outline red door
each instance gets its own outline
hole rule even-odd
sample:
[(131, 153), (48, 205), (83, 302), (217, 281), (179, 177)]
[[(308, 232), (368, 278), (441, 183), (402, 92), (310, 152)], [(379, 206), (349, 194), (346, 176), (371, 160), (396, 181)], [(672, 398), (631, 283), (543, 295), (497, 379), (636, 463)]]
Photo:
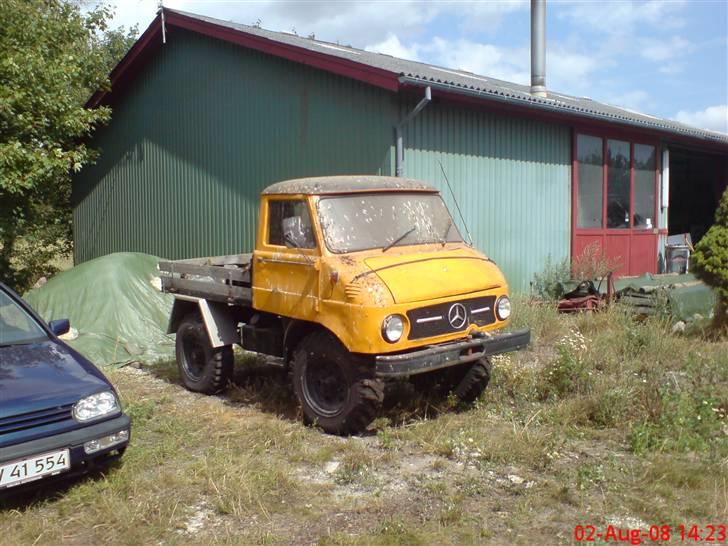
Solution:
[(638, 275), (657, 272), (658, 220), (658, 146), (654, 143), (635, 142), (624, 138), (613, 138), (577, 133), (574, 139), (573, 164), (572, 241), (572, 261), (577, 260), (587, 246), (597, 244), (607, 261), (614, 265), (617, 276)]

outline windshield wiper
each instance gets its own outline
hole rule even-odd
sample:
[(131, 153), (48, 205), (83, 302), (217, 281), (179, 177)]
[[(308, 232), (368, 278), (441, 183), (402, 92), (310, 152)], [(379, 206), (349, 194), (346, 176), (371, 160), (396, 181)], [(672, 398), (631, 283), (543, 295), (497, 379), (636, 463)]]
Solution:
[(412, 226), (411, 228), (407, 230), (407, 231), (397, 238), (395, 239), (383, 248), (382, 252), (385, 252), (400, 242), (413, 232), (416, 230), (416, 226)]
[(441, 241), (442, 246), (444, 247), (447, 242), (447, 238), (448, 236), (453, 223), (451, 219), (450, 221), (449, 219), (447, 227)]

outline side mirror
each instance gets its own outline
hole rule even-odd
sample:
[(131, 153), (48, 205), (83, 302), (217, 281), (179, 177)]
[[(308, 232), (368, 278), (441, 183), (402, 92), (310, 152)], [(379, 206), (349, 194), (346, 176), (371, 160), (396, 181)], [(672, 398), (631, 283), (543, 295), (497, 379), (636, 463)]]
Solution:
[(310, 241), (306, 234), (301, 217), (299, 216), (293, 216), (282, 220), (282, 225), (285, 245), (289, 248), (310, 248)]
[(69, 332), (70, 328), (70, 323), (69, 319), (59, 319), (57, 320), (53, 320), (48, 323), (48, 325), (52, 333), (56, 336), (60, 336)]

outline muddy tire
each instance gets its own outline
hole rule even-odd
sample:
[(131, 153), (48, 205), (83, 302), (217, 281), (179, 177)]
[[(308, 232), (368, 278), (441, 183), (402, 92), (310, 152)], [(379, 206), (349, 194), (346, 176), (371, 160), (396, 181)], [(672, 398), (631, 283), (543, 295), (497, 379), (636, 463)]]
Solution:
[(292, 379), (295, 392), (301, 405), (305, 422), (320, 427), (327, 433), (342, 435), (356, 434), (364, 431), (376, 416), (383, 402), (383, 383), (374, 376), (374, 363), (361, 355), (352, 355), (331, 333), (320, 331), (309, 334), (303, 339), (293, 353), (292, 372)]
[(477, 399), (487, 386), (489, 382), (491, 365), (486, 357), (472, 364), (464, 364), (421, 374), (412, 375), (409, 379), (417, 393), (432, 394), (436, 396), (446, 396), (451, 393), (455, 394), (462, 402), (471, 402)]
[(200, 317), (196, 315), (187, 315), (180, 324), (177, 330), (176, 341), (176, 358), (181, 379), (184, 386), (190, 391), (208, 394), (213, 394), (219, 392), (225, 388), (232, 377), (234, 366), (234, 357), (232, 347), (226, 346), (219, 348), (212, 348), (206, 329)]
[(452, 391), (462, 402), (471, 403), (478, 399), (489, 383), (491, 367), (490, 361), (486, 358), (482, 358), (466, 368), (465, 373)]

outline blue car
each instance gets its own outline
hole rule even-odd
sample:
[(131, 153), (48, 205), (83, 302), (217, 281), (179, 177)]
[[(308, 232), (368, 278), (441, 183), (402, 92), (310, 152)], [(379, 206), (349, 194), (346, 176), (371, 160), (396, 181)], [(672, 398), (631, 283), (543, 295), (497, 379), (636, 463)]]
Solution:
[(19, 486), (40, 480), (83, 473), (102, 463), (106, 463), (122, 455), (130, 440), (130, 419), (122, 411), (117, 393), (105, 376), (90, 362), (59, 339), (70, 327), (68, 319), (55, 320), (47, 324), (9, 288), (0, 283), (0, 497)]

